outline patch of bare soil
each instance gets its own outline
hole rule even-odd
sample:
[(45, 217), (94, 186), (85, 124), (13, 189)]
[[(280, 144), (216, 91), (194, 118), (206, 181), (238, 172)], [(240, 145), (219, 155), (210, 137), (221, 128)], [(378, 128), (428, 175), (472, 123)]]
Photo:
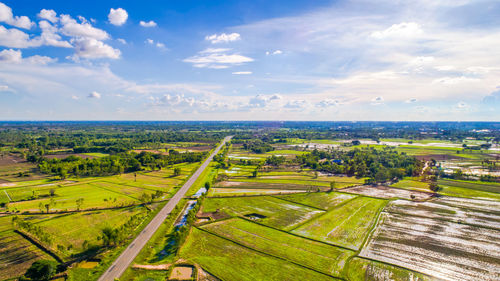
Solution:
[(166, 270), (172, 265), (170, 264), (149, 265), (145, 265), (135, 264), (134, 263), (133, 268), (141, 269), (152, 270)]
[(7, 155), (5, 156), (0, 156), (0, 167), (3, 166), (7, 166), (15, 164), (24, 163), (28, 162), (24, 159), (13, 155)]
[(197, 266), (196, 267), (197, 271), (198, 281), (220, 281), (220, 279), (219, 279), (213, 275), (202, 269), (201, 267)]
[(401, 189), (380, 185), (376, 186), (366, 185), (361, 185), (342, 189), (341, 191), (355, 194), (359, 194), (368, 196), (388, 199), (393, 198), (400, 198), (404, 199), (422, 201), (431, 198), (432, 193), (428, 193), (424, 192), (416, 191)]
[(170, 275), (169, 280), (191, 280), (191, 278), (193, 274), (194, 268), (190, 266), (176, 266), (172, 271)]

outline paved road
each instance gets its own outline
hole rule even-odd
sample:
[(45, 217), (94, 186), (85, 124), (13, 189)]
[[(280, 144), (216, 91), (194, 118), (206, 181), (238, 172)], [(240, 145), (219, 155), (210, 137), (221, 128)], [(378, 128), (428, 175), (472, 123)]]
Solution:
[(134, 240), (102, 275), (97, 281), (112, 281), (116, 278), (119, 278), (128, 267), (144, 246), (150, 239), (169, 214), (183, 197), (184, 197), (186, 193), (219, 151), (224, 144), (231, 139), (231, 136), (227, 136), (215, 150), (186, 182), (181, 188), (168, 202), (156, 216), (151, 221), (144, 229)]

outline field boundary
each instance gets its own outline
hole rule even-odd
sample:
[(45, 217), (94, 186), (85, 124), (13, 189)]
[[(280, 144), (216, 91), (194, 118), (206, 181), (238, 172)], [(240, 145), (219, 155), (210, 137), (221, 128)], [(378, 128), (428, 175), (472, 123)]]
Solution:
[(20, 230), (15, 229), (14, 232), (18, 234), (35, 246), (52, 257), (57, 261), (60, 263), (62, 263), (64, 262), (62, 258), (57, 255), (53, 250), (47, 247), (46, 247), (35, 238), (31, 236), (31, 235)]
[[(319, 210), (327, 212), (328, 211), (327, 209), (323, 209), (316, 207), (301, 203), (296, 202), (282, 198), (279, 197), (277, 197), (281, 195), (270, 195), (270, 196), (275, 198), (278, 199), (291, 203), (304, 206), (307, 207)], [(297, 193), (293, 193), (291, 194), (295, 194)], [(309, 191), (308, 193), (310, 193)]]

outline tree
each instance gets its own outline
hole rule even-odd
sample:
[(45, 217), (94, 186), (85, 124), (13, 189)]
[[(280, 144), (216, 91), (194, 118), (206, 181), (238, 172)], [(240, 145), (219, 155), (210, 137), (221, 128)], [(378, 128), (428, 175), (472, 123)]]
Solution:
[(33, 263), (30, 268), (29, 267), (24, 276), (31, 279), (32, 280), (48, 280), (51, 278), (56, 274), (57, 268), (58, 263), (54, 261), (48, 260), (38, 260)]
[(336, 182), (335, 181), (331, 181), (330, 184), (330, 191), (333, 191), (335, 188)]
[(205, 188), (208, 190), (210, 187), (210, 182), (206, 181), (208, 182), (205, 182)]
[(252, 173), (252, 177), (255, 178), (258, 176), (258, 171), (256, 168)]
[(76, 200), (77, 210), (79, 211), (82, 205), (83, 205), (84, 199), (85, 198), (80, 198)]
[(173, 169), (175, 170), (174, 171), (173, 176), (176, 177), (174, 176), (179, 176), (181, 173), (181, 168), (177, 167)]
[(52, 198), (55, 194), (55, 189), (50, 189), (49, 192), (49, 194)]
[(101, 230), (102, 235), (100, 238), (103, 242), (103, 246), (108, 247), (112, 245), (116, 245), (118, 241), (118, 230), (110, 227), (106, 227)]
[(429, 189), (434, 192), (437, 192), (439, 190), (439, 186), (438, 186), (437, 182), (430, 182), (429, 185)]

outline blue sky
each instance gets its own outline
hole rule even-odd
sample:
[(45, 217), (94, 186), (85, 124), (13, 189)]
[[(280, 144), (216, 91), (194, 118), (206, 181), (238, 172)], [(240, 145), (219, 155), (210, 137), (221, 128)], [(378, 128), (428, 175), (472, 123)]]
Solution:
[(0, 0), (0, 120), (491, 120), (500, 121), (500, 2), (491, 0), (337, 1), (57, 1)]

